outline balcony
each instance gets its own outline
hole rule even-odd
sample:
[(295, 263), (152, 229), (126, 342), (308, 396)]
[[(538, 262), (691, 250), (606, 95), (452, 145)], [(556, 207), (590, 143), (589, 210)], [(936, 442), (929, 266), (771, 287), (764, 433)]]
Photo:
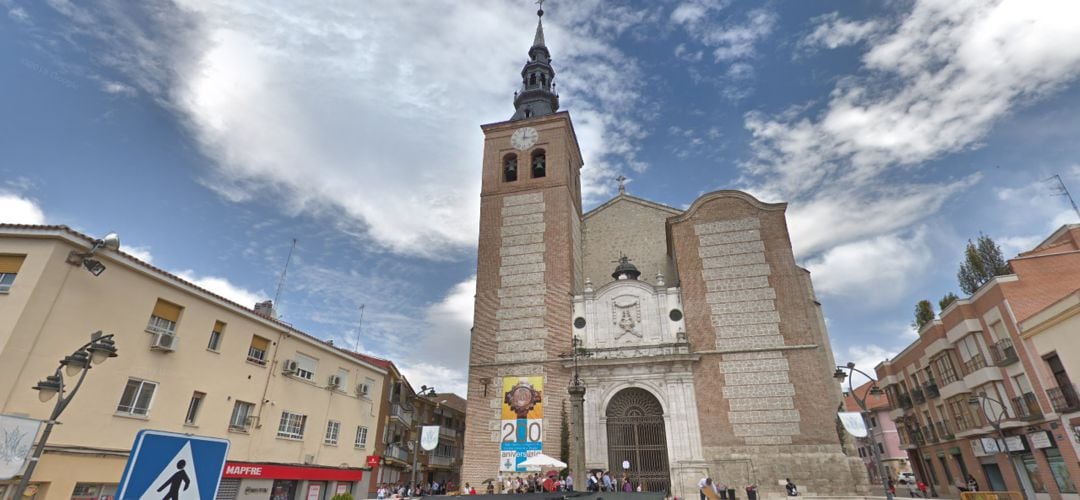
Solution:
[(940, 395), (939, 389), (935, 381), (932, 380), (925, 384), (924, 385), (924, 390), (926, 394), (927, 398), (938, 398)]
[(996, 366), (1005, 366), (1019, 361), (1018, 356), (1011, 339), (1003, 339), (990, 346), (991, 357)]
[(987, 366), (984, 357), (982, 353), (977, 353), (968, 360), (963, 363), (965, 376), (971, 374)]
[(456, 439), (458, 434), (456, 430), (445, 426), (440, 426), (439, 434), (441, 438)]
[(942, 421), (934, 424), (936, 429), (937, 433), (941, 440), (945, 441), (954, 439), (954, 435), (949, 427), (947, 423)]
[(908, 394), (899, 394), (898, 396), (899, 406), (903, 409), (911, 409), (913, 406), (911, 398)]
[(448, 457), (435, 455), (430, 457), (429, 456), (428, 464), (429, 466), (448, 467), (452, 466), (454, 461), (453, 457)]
[(394, 459), (405, 463), (409, 463), (409, 454), (407, 450), (398, 444), (391, 444), (386, 447), (385, 456), (387, 458)]
[(1080, 398), (1077, 393), (1075, 386), (1071, 384), (1047, 389), (1047, 394), (1055, 411), (1059, 413), (1065, 413), (1080, 410)]
[(1012, 399), (1013, 407), (1018, 419), (1025, 420), (1032, 420), (1040, 418), (1042, 414), (1037, 398), (1033, 393), (1028, 392), (1018, 397)]
[(915, 404), (921, 404), (926, 402), (926, 398), (923, 391), (920, 389), (916, 388), (912, 390), (910, 394)]
[(401, 423), (407, 426), (411, 426), (412, 422), (412, 413), (399, 404), (395, 403), (391, 405), (390, 412), (391, 417), (398, 419)]
[(932, 443), (938, 443), (938, 437), (935, 431), (933, 426), (928, 425), (923, 427), (922, 435), (927, 442)]

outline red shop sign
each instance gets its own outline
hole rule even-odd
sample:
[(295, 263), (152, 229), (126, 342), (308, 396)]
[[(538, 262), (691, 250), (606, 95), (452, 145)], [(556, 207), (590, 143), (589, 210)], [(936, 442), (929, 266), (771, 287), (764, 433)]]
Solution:
[(381, 457), (376, 455), (367, 456), (366, 463), (368, 467), (378, 467)]
[(298, 480), (325, 480), (348, 481), (358, 481), (362, 479), (363, 471), (358, 469), (347, 469), (323, 467), (292, 466), (286, 465), (234, 462), (226, 462), (223, 478), (252, 478)]

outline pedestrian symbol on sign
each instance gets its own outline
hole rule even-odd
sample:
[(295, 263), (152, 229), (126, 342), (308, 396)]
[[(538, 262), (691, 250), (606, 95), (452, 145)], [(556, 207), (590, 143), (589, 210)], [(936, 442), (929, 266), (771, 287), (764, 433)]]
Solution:
[(117, 500), (212, 500), (215, 496), (228, 452), (229, 442), (222, 439), (144, 430), (136, 438), (129, 461), (116, 496)]

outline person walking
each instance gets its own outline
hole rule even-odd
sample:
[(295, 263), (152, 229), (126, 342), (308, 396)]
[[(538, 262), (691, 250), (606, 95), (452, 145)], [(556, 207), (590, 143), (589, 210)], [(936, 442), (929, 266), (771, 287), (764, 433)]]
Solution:
[(615, 491), (611, 477), (609, 471), (604, 471), (602, 478), (604, 491), (609, 492)]
[(914, 480), (909, 480), (905, 483), (909, 493), (910, 498), (920, 498), (921, 496), (917, 485)]
[(788, 496), (798, 496), (797, 486), (792, 482), (790, 478), (786, 478), (785, 490), (786, 490)]
[(716, 490), (711, 478), (706, 478), (703, 485), (699, 491), (702, 497), (708, 500), (719, 500), (720, 497)]
[(572, 474), (568, 473), (564, 481), (565, 490), (571, 492), (575, 491), (574, 490), (574, 486)]

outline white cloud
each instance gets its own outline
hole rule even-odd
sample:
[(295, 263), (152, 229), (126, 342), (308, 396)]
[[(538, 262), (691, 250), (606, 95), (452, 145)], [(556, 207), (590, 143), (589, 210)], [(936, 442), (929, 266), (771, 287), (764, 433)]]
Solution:
[(205, 289), (248, 308), (252, 308), (256, 303), (268, 299), (267, 295), (261, 291), (251, 291), (232, 283), (226, 278), (214, 276), (198, 276), (194, 270), (184, 270), (173, 273), (182, 278), (198, 286)]
[(101, 82), (101, 89), (105, 92), (111, 94), (120, 94), (128, 96), (136, 95), (136, 89), (128, 85), (119, 82), (106, 80)]
[(24, 24), (32, 24), (31, 17), (26, 11), (26, 10), (19, 6), (16, 6), (8, 10), (8, 16), (13, 20), (19, 23)]
[(884, 27), (882, 22), (874, 19), (859, 21), (840, 18), (838, 12), (834, 12), (811, 19), (811, 23), (815, 25), (814, 30), (799, 42), (799, 46), (808, 48), (825, 47), (831, 49), (855, 44), (876, 34)]
[(37, 203), (33, 200), (14, 193), (0, 191), (0, 222), (16, 224), (45, 224), (45, 215)]
[[(440, 258), (469, 250), (476, 244), (482, 139), (477, 122), (506, 120), (512, 113), (513, 95), (536, 22), (533, 10), (504, 2), (448, 3), (434, 10), (427, 3), (328, 1), (300, 10), (289, 2), (210, 1), (184, 0), (178, 8), (133, 13), (126, 3), (103, 0), (91, 10), (59, 0), (50, 3), (71, 21), (76, 34), (100, 39), (108, 45), (99, 60), (126, 75), (132, 86), (153, 96), (179, 115), (214, 165), (201, 182), (232, 202), (272, 197), (286, 213), (340, 213), (363, 224), (366, 236), (394, 252)], [(563, 108), (572, 109), (586, 164), (582, 193), (591, 201), (613, 190), (612, 178), (623, 168), (643, 169), (646, 165), (635, 157), (644, 131), (627, 109), (641, 109), (643, 81), (633, 62), (603, 38), (649, 20), (650, 13), (608, 8), (601, 2), (581, 2), (553, 8), (544, 18), (548, 42), (555, 57)], [(158, 25), (144, 26), (135, 20), (150, 19)]]
[(833, 247), (805, 264), (811, 272), (816, 290), (824, 295), (854, 297), (872, 304), (894, 303), (912, 290), (913, 281), (924, 277), (923, 272), (932, 264), (932, 252), (926, 241), (926, 227), (921, 227), (908, 235), (895, 233), (857, 241)]
[(153, 258), (150, 246), (141, 246), (123, 245), (121, 248), (122, 251), (146, 263), (153, 263)]
[[(833, 354), (838, 365), (843, 365), (849, 362), (853, 362), (856, 368), (865, 372), (871, 375), (875, 375), (874, 367), (881, 362), (889, 359), (897, 354), (897, 351), (890, 350), (874, 344), (849, 346), (846, 351)], [(861, 379), (855, 381), (854, 385), (857, 386), (866, 381)]]
[(755, 53), (755, 45), (772, 33), (778, 18), (774, 11), (764, 8), (754, 9), (746, 14), (746, 22), (738, 24), (720, 20), (710, 14), (723, 8), (727, 3), (694, 1), (681, 4), (672, 12), (671, 19), (672, 23), (683, 26), (689, 35), (699, 43), (711, 49), (715, 62), (726, 62), (753, 57)]

